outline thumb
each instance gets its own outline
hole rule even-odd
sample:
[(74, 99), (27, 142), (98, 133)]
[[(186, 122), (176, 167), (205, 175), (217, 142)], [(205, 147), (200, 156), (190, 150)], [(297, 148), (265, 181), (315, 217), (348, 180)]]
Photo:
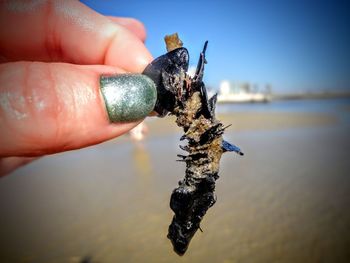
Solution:
[[(123, 70), (107, 66), (84, 66), (59, 63), (19, 62), (0, 64), (0, 156), (35, 156), (75, 149), (99, 143), (118, 136), (128, 131), (138, 124), (153, 109), (156, 98), (154, 82), (140, 82), (138, 78), (144, 75), (132, 75), (131, 78), (127, 78), (126, 85), (119, 81), (117, 76), (100, 78), (101, 75), (122, 74)], [(136, 82), (130, 81), (136, 78)]]

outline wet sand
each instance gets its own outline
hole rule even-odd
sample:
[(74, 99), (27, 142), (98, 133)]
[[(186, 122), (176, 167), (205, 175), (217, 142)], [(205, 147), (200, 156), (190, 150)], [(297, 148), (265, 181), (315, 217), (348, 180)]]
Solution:
[[(236, 112), (234, 113), (218, 114), (218, 118), (226, 125), (232, 125), (229, 130), (233, 132), (242, 131), (259, 131), (277, 129), (299, 128), (306, 127), (313, 127), (329, 125), (338, 123), (338, 120), (336, 116), (330, 114), (310, 113), (301, 112), (297, 113), (285, 112)], [(146, 122), (150, 129), (150, 135), (155, 136), (172, 132), (181, 132), (180, 128), (174, 126), (175, 117), (170, 117), (163, 120), (155, 119), (148, 119)]]
[(167, 229), (173, 215), (168, 205), (171, 192), (183, 176), (185, 168), (183, 164), (175, 162), (176, 155), (182, 151), (178, 148), (178, 140), (181, 134), (170, 119), (151, 119), (147, 121), (149, 135), (143, 143), (133, 144), (127, 136), (86, 149), (46, 157), (18, 170), (11, 175), (0, 179), (0, 262), (78, 262), (86, 256), (91, 256), (93, 262), (301, 262), (350, 262), (350, 228), (349, 125), (342, 123), (337, 114), (291, 112), (237, 112), (230, 114), (220, 114), (224, 124), (233, 124), (224, 137), (241, 147), (245, 153), (244, 157), (226, 154), (222, 159), (220, 177), (217, 183), (217, 202), (208, 212), (202, 222), (203, 233), (199, 232), (194, 237), (186, 254), (182, 258), (174, 253), (170, 242), (166, 237)]

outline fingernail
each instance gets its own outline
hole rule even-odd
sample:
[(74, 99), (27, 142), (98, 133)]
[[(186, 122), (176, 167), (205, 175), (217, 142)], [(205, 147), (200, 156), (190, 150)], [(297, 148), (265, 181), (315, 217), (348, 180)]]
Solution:
[(105, 76), (100, 76), (100, 88), (106, 107), (109, 119), (112, 122), (129, 122), (139, 120), (147, 116), (154, 108), (157, 96), (156, 84), (147, 76), (140, 74), (121, 74), (123, 75)]

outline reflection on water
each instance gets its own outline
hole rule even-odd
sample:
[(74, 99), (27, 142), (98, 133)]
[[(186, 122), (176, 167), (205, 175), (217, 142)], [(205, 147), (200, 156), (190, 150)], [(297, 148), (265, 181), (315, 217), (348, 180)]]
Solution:
[(136, 169), (136, 173), (140, 175), (141, 176), (147, 177), (152, 176), (153, 172), (152, 164), (151, 163), (150, 156), (143, 142), (139, 141), (135, 143), (135, 145), (133, 153), (133, 165)]
[(172, 247), (166, 236), (172, 213), (169, 207), (170, 194), (184, 174), (185, 166), (175, 161), (178, 148), (179, 133), (169, 133), (158, 136), (150, 136), (140, 144), (132, 144), (127, 138), (76, 151), (46, 157), (17, 171), (12, 175), (0, 179), (0, 262), (79, 262), (84, 258), (91, 258), (93, 262), (337, 262), (349, 262), (350, 232), (350, 181), (349, 172), (350, 164), (348, 160), (350, 146), (348, 125), (331, 123), (323, 126), (271, 129), (256, 131), (228, 132), (225, 138), (242, 147), (246, 155), (240, 158), (235, 155), (223, 155), (220, 177), (217, 183), (217, 202), (208, 212), (201, 225), (204, 232), (195, 235), (186, 254), (181, 258), (172, 251)]

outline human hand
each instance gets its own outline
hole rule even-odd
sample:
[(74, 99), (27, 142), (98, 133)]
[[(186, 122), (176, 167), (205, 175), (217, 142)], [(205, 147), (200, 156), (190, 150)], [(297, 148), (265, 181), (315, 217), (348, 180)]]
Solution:
[(7, 1), (0, 3), (0, 86), (0, 175), (6, 173), (38, 156), (76, 149), (99, 143), (126, 133), (142, 120), (123, 123), (111, 123), (108, 119), (104, 101), (100, 93), (99, 80), (101, 75), (108, 75), (129, 72), (141, 72), (153, 58), (143, 44), (145, 33), (143, 25), (135, 19), (108, 17), (99, 14), (77, 1)]

